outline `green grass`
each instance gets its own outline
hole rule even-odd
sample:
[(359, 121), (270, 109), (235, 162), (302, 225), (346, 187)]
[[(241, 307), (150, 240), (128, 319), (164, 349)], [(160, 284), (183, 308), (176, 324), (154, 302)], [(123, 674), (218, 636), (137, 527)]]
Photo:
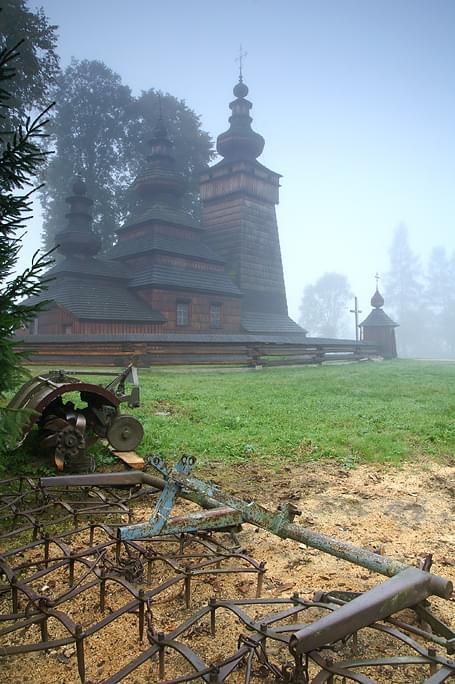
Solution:
[[(364, 461), (398, 463), (420, 457), (451, 459), (455, 456), (455, 363), (397, 361), (391, 362), (292, 368), (275, 368), (244, 372), (159, 371), (141, 370), (142, 406), (135, 414), (144, 423), (146, 437), (139, 451), (167, 456), (190, 452), (203, 461), (237, 461), (253, 457), (279, 463), (286, 459), (308, 461), (324, 458), (336, 459), (348, 466)], [(157, 412), (167, 412), (171, 415), (157, 416)]]
[[(144, 424), (145, 440), (138, 450), (141, 454), (156, 453), (170, 459), (183, 453), (192, 453), (203, 463), (222, 461), (226, 463), (252, 459), (265, 461), (272, 466), (286, 461), (305, 462), (321, 459), (333, 459), (350, 468), (362, 462), (387, 462), (397, 464), (405, 461), (426, 459), (453, 460), (455, 455), (455, 363), (403, 361), (377, 363), (345, 364), (317, 367), (273, 368), (256, 371), (223, 371), (195, 369), (176, 370), (140, 369), (142, 407), (132, 412)], [(90, 382), (101, 382), (91, 377)]]

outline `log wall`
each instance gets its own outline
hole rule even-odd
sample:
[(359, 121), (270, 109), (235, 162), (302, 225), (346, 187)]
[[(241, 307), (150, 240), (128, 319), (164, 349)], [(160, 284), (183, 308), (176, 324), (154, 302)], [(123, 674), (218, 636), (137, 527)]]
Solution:
[(254, 162), (239, 162), (215, 166), (203, 176), (201, 184), (202, 212), (202, 223), (206, 229), (208, 243), (226, 262), (226, 269), (243, 293), (242, 310), (287, 315), (287, 305), (275, 205), (278, 201), (279, 176)]
[[(207, 332), (215, 331), (210, 326), (210, 307), (211, 303), (221, 304), (221, 326), (218, 330), (224, 332), (236, 332), (240, 330), (240, 299), (215, 295), (202, 294), (185, 290), (180, 293), (175, 291), (143, 288), (136, 293), (143, 298), (151, 308), (159, 311), (168, 319), (161, 329), (162, 332), (188, 333), (188, 331)], [(177, 326), (176, 319), (176, 307), (177, 301), (187, 301), (189, 305), (189, 326)]]
[(58, 306), (54, 306), (38, 315), (38, 335), (116, 335), (123, 336), (131, 334), (156, 334), (162, 331), (162, 323), (145, 322), (141, 323), (122, 321), (80, 320), (63, 308)]
[(55, 335), (71, 333), (75, 318), (70, 312), (58, 306), (55, 305), (39, 314), (38, 321), (38, 333), (44, 335)]

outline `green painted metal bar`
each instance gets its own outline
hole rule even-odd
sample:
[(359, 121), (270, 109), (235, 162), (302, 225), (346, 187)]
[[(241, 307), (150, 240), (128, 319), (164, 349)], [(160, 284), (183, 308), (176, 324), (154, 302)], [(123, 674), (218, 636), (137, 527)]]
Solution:
[[(374, 553), (368, 550), (320, 533), (315, 532), (303, 526), (286, 521), (282, 511), (273, 513), (256, 503), (245, 501), (225, 492), (215, 484), (203, 482), (193, 477), (183, 477), (177, 474), (175, 478), (183, 488), (191, 490), (215, 500), (241, 512), (244, 521), (268, 530), (282, 538), (293, 539), (329, 554), (390, 577), (402, 572), (410, 567), (403, 563)], [(420, 571), (427, 576), (431, 577), (431, 593), (448, 599), (454, 590), (451, 582), (443, 577)]]
[[(391, 577), (409, 568), (407, 564), (374, 553), (368, 550), (312, 530), (291, 522), (293, 515), (292, 507), (285, 507), (277, 512), (272, 512), (252, 501), (246, 501), (225, 492), (218, 486), (212, 483), (206, 483), (196, 478), (173, 472), (171, 480), (180, 485), (180, 496), (193, 501), (208, 509), (218, 508), (222, 505), (231, 508), (233, 513), (240, 512), (242, 521), (265, 529), (282, 538), (293, 539), (329, 554), (386, 576)], [(170, 480), (157, 477), (144, 473), (115, 473), (75, 476), (64, 476), (49, 478), (41, 478), (40, 483), (44, 487), (77, 485), (120, 486), (126, 486), (136, 484), (147, 484), (162, 490)], [(444, 578), (428, 573), (424, 574), (431, 577), (431, 593), (447, 599), (453, 591), (452, 583)], [(147, 523), (142, 523), (140, 537), (145, 538), (150, 532), (147, 528)], [(119, 533), (122, 537), (135, 538), (127, 532), (128, 527), (119, 528)], [(239, 517), (235, 515), (236, 525)]]

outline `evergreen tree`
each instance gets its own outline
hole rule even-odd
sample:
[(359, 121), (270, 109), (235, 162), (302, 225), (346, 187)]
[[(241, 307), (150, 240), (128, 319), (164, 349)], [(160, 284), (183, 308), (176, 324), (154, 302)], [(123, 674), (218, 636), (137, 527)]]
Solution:
[(426, 341), (428, 334), (428, 324), (429, 318), (423, 294), (422, 271), (418, 257), (413, 253), (409, 245), (407, 229), (404, 224), (400, 224), (395, 231), (390, 251), (390, 269), (385, 278), (385, 298), (388, 306), (392, 309), (395, 319), (400, 326), (397, 332), (397, 343), (400, 355), (413, 355), (426, 352)]
[(441, 246), (437, 246), (432, 249), (428, 262), (426, 276), (426, 300), (427, 304), (435, 313), (440, 314), (442, 310), (446, 305), (448, 298), (450, 298), (452, 289), (450, 269), (450, 260), (447, 255), (445, 248)]
[[(102, 238), (103, 248), (107, 249), (113, 244), (115, 231), (126, 218), (132, 200), (128, 189), (136, 174), (146, 166), (147, 142), (161, 110), (171, 137), (174, 141), (178, 168), (187, 173), (198, 173), (210, 159), (211, 142), (209, 136), (200, 130), (200, 120), (185, 104), (168, 94), (162, 96), (154, 90), (144, 91), (138, 99), (132, 97), (129, 87), (122, 84), (121, 78), (102, 62), (85, 60), (80, 62), (74, 60), (59, 79), (54, 98), (57, 102), (52, 128), (55, 144), (55, 151), (43, 176), (47, 183), (41, 197), (44, 213), (44, 241), (47, 248), (53, 246), (55, 233), (61, 228), (67, 208), (65, 203), (69, 179), (78, 174), (83, 175), (95, 204), (94, 228)], [(196, 190), (194, 185), (186, 200), (188, 208), (194, 207)]]
[(455, 351), (455, 294), (453, 286), (455, 275), (455, 251), (451, 256), (447, 255), (445, 248), (438, 246), (433, 249), (429, 258), (426, 277), (427, 282), (426, 295), (427, 306), (432, 313), (432, 333), (434, 352), (440, 355), (453, 355)]
[[(46, 123), (47, 110), (31, 123), (28, 119), (24, 128), (20, 127), (10, 140), (10, 136), (0, 129), (0, 185), (1, 189), (0, 202), (0, 280), (2, 287), (0, 294), (0, 365), (2, 369), (0, 376), (0, 395), (12, 387), (20, 371), (19, 360), (12, 337), (13, 333), (34, 318), (39, 309), (20, 303), (25, 298), (43, 290), (39, 277), (50, 262), (48, 255), (34, 256), (31, 267), (19, 275), (13, 276), (21, 245), (21, 233), (25, 228), (25, 221), (31, 216), (31, 195), (33, 190), (22, 192), (31, 186), (30, 178), (36, 174), (37, 168), (44, 162), (45, 154), (37, 144), (45, 135), (43, 128)], [(9, 65), (19, 54), (13, 49), (0, 54), (0, 84), (14, 77), (14, 72)], [(6, 108), (10, 93), (0, 86), (0, 105)]]
[(401, 318), (409, 308), (416, 308), (421, 302), (422, 285), (420, 276), (421, 270), (419, 259), (411, 250), (408, 239), (408, 232), (405, 224), (401, 224), (395, 229), (393, 240), (389, 251), (390, 261), (390, 269), (385, 278), (385, 282), (387, 297), (387, 302), (394, 310), (397, 316)]
[(352, 295), (348, 280), (343, 274), (331, 272), (323, 275), (313, 284), (305, 287), (300, 310), (300, 322), (312, 336), (335, 337), (342, 335), (346, 329), (347, 319), (346, 315), (348, 302)]
[[(36, 175), (37, 169), (43, 162), (46, 154), (38, 144), (45, 135), (43, 128), (46, 123), (47, 110), (33, 121), (27, 120), (25, 126), (20, 128), (11, 136), (10, 132), (5, 130), (5, 118), (0, 129), (0, 266), (0, 397), (15, 384), (23, 372), (20, 355), (16, 349), (13, 334), (19, 329), (29, 323), (43, 306), (27, 306), (22, 300), (41, 291), (46, 287), (40, 278), (51, 262), (48, 254), (34, 256), (31, 266), (19, 275), (13, 275), (21, 244), (21, 234), (25, 228), (25, 221), (30, 217), (32, 186), (31, 178)], [(16, 49), (3, 51), (0, 55), (0, 111), (4, 111), (10, 99), (6, 81), (13, 85), (14, 72), (10, 63), (19, 56)], [(20, 413), (2, 410), (0, 416), (0, 454), (13, 444), (21, 417)]]

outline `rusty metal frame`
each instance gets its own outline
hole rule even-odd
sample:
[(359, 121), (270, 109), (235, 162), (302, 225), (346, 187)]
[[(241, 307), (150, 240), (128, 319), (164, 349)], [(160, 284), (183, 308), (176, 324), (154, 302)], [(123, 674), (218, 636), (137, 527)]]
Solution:
[[(2, 645), (0, 655), (7, 656), (36, 651), (44, 651), (70, 644), (76, 644), (78, 671), (82, 682), (87, 682), (84, 649), (84, 641), (126, 613), (136, 613), (138, 620), (138, 641), (144, 639), (145, 617), (146, 610), (161, 593), (174, 586), (183, 593), (186, 607), (190, 608), (193, 582), (210, 575), (252, 573), (257, 579), (256, 594), (261, 591), (264, 566), (245, 555), (229, 549), (207, 538), (184, 534), (149, 540), (146, 547), (139, 543), (120, 540), (115, 527), (93, 522), (57, 535), (43, 533), (44, 526), (39, 527), (43, 536), (3, 553), (0, 557), (0, 571), (7, 581), (0, 588), (0, 596), (10, 595), (11, 611), (0, 617), (0, 625), (7, 624), (0, 631), (0, 639), (35, 625), (39, 626), (41, 638), (39, 642), (17, 645)], [(106, 615), (86, 629), (73, 621), (65, 610), (65, 604), (73, 598), (94, 588), (99, 590), (99, 611), (104, 612), (106, 586), (107, 582), (119, 584), (132, 597), (124, 606)], [(47, 576), (60, 568), (66, 569), (68, 576), (68, 589), (58, 596), (52, 598), (36, 591), (32, 585), (38, 579), (44, 582)], [(150, 589), (136, 588), (132, 582), (135, 578), (127, 575), (135, 568), (141, 570), (147, 584), (153, 582), (153, 564), (159, 561), (165, 563), (173, 574), (169, 579)], [(67, 636), (59, 639), (49, 639), (48, 623), (50, 619), (58, 620), (67, 632)], [(87, 546), (80, 551), (72, 551), (71, 540), (76, 536), (87, 535)], [(164, 543), (171, 543), (178, 549), (174, 554), (159, 552)], [(44, 489), (28, 480), (33, 496), (42, 496)], [(21, 536), (27, 532), (36, 537), (34, 524), (15, 531)], [(50, 515), (50, 525), (56, 524), (49, 506), (45, 505), (40, 510), (43, 515)], [(94, 545), (94, 535), (97, 530), (102, 532), (106, 540)], [(23, 561), (28, 552), (33, 552), (33, 561)], [(82, 578), (76, 579), (78, 565), (82, 570)], [(6, 511), (10, 508), (12, 498), (7, 496)], [(125, 509), (121, 508), (113, 512), (125, 515)], [(57, 547), (57, 555), (50, 550)], [(66, 501), (60, 501), (64, 508)]]
[[(186, 462), (179, 472), (161, 469), (162, 478), (140, 473), (126, 473), (34, 479), (24, 478), (0, 482), (0, 525), (5, 529), (0, 541), (9, 547), (0, 556), (0, 570), (5, 580), (0, 586), (0, 596), (9, 598), (10, 611), (0, 616), (0, 656), (11, 656), (74, 644), (80, 681), (88, 684), (84, 641), (130, 611), (137, 616), (137, 641), (149, 640), (147, 649), (126, 655), (125, 665), (98, 684), (115, 684), (148, 662), (162, 684), (198, 681), (217, 683), (228, 681), (232, 673), (242, 667), (246, 684), (263, 680), (266, 676), (284, 682), (323, 684), (338, 676), (349, 682), (374, 683), (372, 671), (384, 668), (417, 668), (424, 684), (435, 684), (455, 677), (455, 632), (432, 613), (423, 600), (437, 588), (442, 594), (448, 587), (432, 574), (404, 566), (394, 577), (364, 594), (345, 592), (319, 593), (310, 601), (295, 594), (287, 598), (261, 598), (265, 567), (237, 549), (221, 543), (216, 533), (194, 532), (193, 527), (210, 528), (221, 521), (229, 529), (243, 520), (256, 521), (259, 509), (263, 528), (272, 520), (273, 532), (282, 536), (289, 526), (302, 528), (287, 521), (296, 512), (285, 507), (275, 514), (251, 502), (242, 502), (247, 510), (232, 508), (233, 498), (210, 485), (203, 487), (185, 472), (193, 464)], [(154, 614), (154, 604), (171, 586), (176, 588), (190, 611), (193, 592), (202, 578), (244, 573), (256, 578), (253, 597), (227, 601), (214, 597), (166, 634)], [(237, 649), (216, 663), (207, 662), (206, 656), (188, 645), (187, 636), (195, 625), (207, 624), (213, 640), (226, 612), (234, 614), (242, 626)], [(346, 655), (346, 647), (360, 639), (367, 641), (369, 632), (386, 634), (406, 646), (407, 654), (386, 656), (372, 652), (362, 658)], [(157, 513), (167, 511), (159, 534), (136, 540), (124, 536), (123, 529), (135, 529), (135, 503), (143, 501)], [(66, 608), (72, 598), (95, 589), (100, 617), (84, 628), (71, 619)], [(162, 497), (169, 475), (177, 481), (179, 494), (207, 505), (210, 509), (197, 514), (169, 517), (173, 497)], [(54, 597), (36, 590), (36, 580), (44, 581), (57, 568), (67, 572), (67, 588)], [(112, 583), (123, 588), (129, 597), (121, 607), (109, 613), (106, 609), (106, 585)], [(166, 653), (179, 653), (189, 666), (175, 679), (166, 679)], [(38, 626), (40, 638), (28, 643), (7, 644), (9, 637), (33, 625)], [(170, 576), (155, 587), (153, 566), (157, 561), (168, 566)], [(67, 633), (59, 639), (52, 638), (48, 621), (56, 619)], [(269, 654), (269, 646), (273, 641), (289, 654), (286, 662)], [(409, 606), (420, 623), (410, 622), (396, 612)], [(325, 612), (324, 617), (307, 622), (313, 610)], [(269, 612), (259, 619), (251, 616), (259, 606)], [(219, 507), (224, 495), (228, 506)]]
[[(115, 448), (119, 450), (128, 450), (136, 447), (143, 435), (142, 425), (132, 417), (120, 417), (120, 405), (125, 401), (131, 409), (140, 406), (140, 394), (138, 373), (133, 364), (129, 364), (123, 371), (114, 374), (114, 378), (104, 386), (83, 381), (63, 370), (51, 371), (46, 374), (36, 376), (23, 385), (8, 404), (8, 409), (21, 412), (22, 430), (16, 448), (23, 444), (36, 423), (42, 436), (41, 447), (52, 452), (58, 469), (62, 470), (66, 459), (76, 459), (76, 470), (82, 469), (87, 473), (94, 469), (94, 462), (84, 458), (86, 445), (84, 436), (87, 428), (92, 441), (98, 437), (107, 437), (109, 442), (114, 442), (111, 432), (116, 429), (122, 434), (122, 429), (118, 422), (123, 420), (123, 431), (129, 432), (131, 443), (132, 424), (136, 434), (131, 446), (121, 449), (122, 441), (119, 437)], [(87, 405), (86, 409), (73, 409), (75, 405), (63, 405), (63, 396), (76, 391)], [(102, 372), (88, 372), (89, 375), (106, 375)], [(129, 426), (125, 427), (125, 420), (130, 420)], [(130, 386), (128, 392), (125, 386), (127, 382)]]

